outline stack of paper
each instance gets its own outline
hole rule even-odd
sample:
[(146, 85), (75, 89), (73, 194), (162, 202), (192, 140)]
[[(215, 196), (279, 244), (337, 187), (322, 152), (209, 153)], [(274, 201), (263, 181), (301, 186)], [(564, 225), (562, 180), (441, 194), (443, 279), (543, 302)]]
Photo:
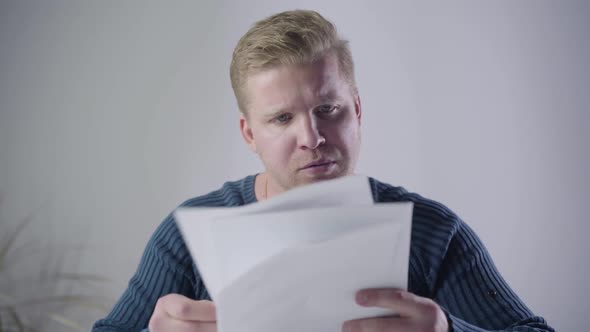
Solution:
[(374, 204), (367, 177), (351, 176), (296, 188), (269, 200), (241, 207), (225, 208), (178, 208), (174, 215), (188, 247), (209, 292), (217, 307), (218, 332), (341, 331), (342, 323), (347, 320), (394, 314), (387, 309), (359, 307), (354, 300), (356, 291), (366, 288), (387, 287), (406, 289), (407, 283), (412, 212), (413, 206), (411, 202)]

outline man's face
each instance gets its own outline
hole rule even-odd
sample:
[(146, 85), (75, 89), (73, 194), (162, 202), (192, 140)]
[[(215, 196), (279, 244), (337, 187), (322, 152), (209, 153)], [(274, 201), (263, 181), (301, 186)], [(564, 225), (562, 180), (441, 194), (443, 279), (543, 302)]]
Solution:
[(246, 89), (248, 100), (247, 118), (241, 117), (240, 122), (242, 134), (250, 148), (259, 155), (269, 176), (269, 183), (279, 192), (304, 184), (326, 179), (334, 178), (353, 173), (360, 149), (360, 127), (361, 113), (360, 100), (340, 73), (337, 58), (333, 55), (328, 55), (312, 64), (302, 65), (283, 66), (267, 70), (251, 75), (248, 79)]

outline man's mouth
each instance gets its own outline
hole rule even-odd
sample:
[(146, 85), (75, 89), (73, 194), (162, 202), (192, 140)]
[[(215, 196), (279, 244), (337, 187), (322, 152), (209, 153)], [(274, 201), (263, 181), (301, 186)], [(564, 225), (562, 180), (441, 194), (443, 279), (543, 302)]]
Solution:
[(310, 169), (315, 168), (328, 166), (335, 163), (334, 161), (328, 160), (319, 160), (321, 161), (316, 161), (309, 163), (300, 169), (301, 170)]

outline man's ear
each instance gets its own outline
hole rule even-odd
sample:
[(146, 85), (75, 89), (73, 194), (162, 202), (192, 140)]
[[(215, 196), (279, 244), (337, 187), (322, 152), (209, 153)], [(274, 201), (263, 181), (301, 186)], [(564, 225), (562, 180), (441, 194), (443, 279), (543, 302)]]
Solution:
[(359, 127), (361, 123), (362, 113), (361, 105), (360, 96), (359, 94), (356, 94), (355, 101), (355, 113), (358, 121)]
[(253, 133), (251, 128), (248, 123), (248, 121), (244, 115), (244, 113), (240, 114), (240, 129), (242, 136), (244, 139), (246, 143), (252, 151), (256, 153), (256, 146)]

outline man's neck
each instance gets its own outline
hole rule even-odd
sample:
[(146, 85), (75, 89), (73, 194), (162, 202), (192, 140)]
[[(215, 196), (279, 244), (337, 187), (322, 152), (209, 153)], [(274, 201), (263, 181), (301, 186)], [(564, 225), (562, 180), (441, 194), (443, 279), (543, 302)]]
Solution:
[(255, 181), (254, 188), (257, 201), (262, 201), (270, 198), (278, 194), (283, 191), (277, 189), (274, 183), (267, 172), (264, 172), (257, 175)]
[(255, 179), (254, 189), (256, 198), (258, 201), (262, 201), (268, 199), (268, 176), (266, 172), (265, 172), (258, 174)]

